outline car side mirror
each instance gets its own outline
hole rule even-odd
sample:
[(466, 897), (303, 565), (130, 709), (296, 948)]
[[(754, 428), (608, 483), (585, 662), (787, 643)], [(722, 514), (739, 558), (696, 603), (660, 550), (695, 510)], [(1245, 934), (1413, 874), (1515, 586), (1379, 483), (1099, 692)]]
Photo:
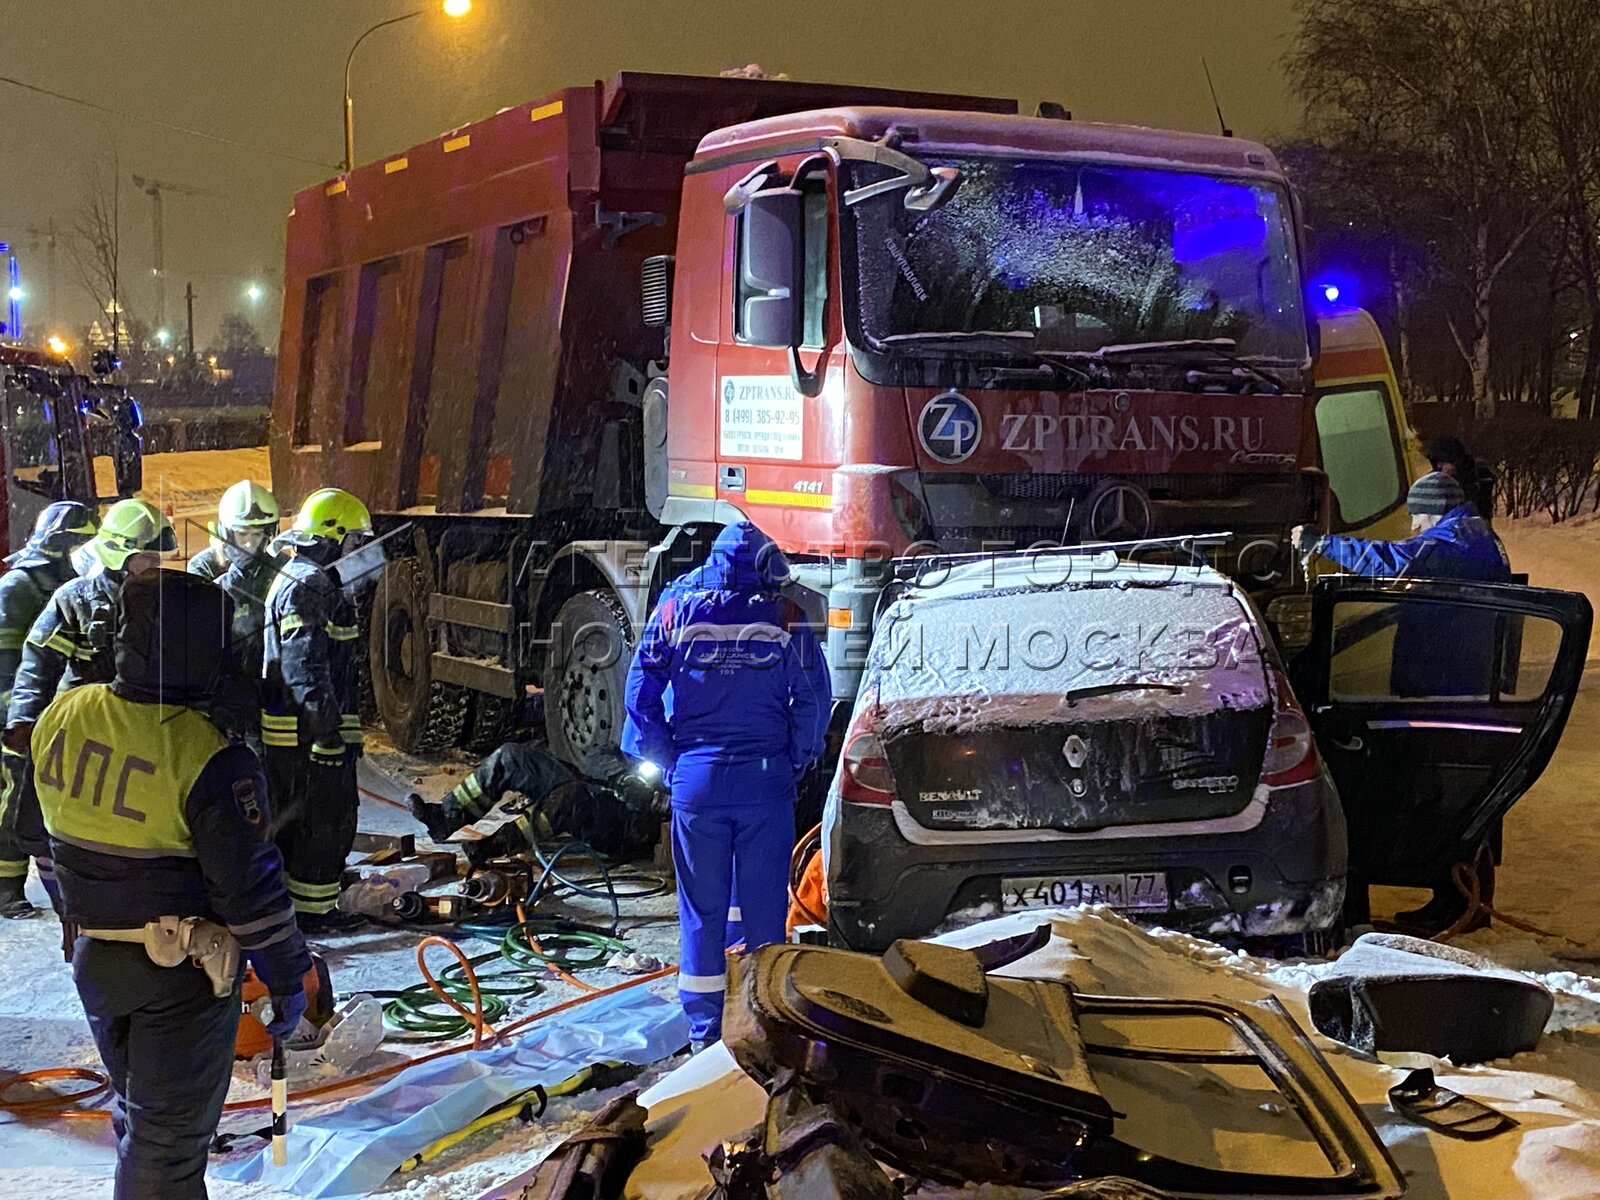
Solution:
[(803, 339), (803, 312), (800, 295), (803, 264), (803, 224), (802, 193), (795, 188), (765, 190), (750, 197), (744, 206), (740, 223), (741, 327), (744, 343), (770, 348), (786, 349), (798, 346)]

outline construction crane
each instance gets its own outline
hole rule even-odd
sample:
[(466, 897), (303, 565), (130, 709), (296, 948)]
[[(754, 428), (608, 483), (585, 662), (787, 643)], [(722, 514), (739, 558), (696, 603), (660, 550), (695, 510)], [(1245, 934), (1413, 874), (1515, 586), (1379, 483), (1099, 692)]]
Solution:
[(152, 199), (152, 272), (155, 280), (156, 318), (157, 329), (166, 326), (165, 291), (163, 193), (204, 197), (219, 197), (220, 193), (184, 184), (158, 180), (135, 174), (131, 177), (134, 185)]

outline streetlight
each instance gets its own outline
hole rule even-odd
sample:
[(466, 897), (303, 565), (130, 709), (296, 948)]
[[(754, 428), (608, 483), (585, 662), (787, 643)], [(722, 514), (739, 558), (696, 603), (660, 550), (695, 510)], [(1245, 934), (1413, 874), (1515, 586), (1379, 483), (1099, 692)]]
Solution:
[[(354, 145), (353, 102), (350, 92), (351, 65), (356, 49), (371, 34), (379, 29), (424, 15), (430, 10), (425, 8), (416, 10), (378, 22), (360, 35), (352, 45), (345, 63), (343, 116), (344, 138), (344, 171), (350, 171), (354, 165)], [(471, 11), (472, 0), (442, 0), (441, 8), (444, 14), (453, 19), (462, 17)]]
[(170, 331), (164, 328), (156, 330), (156, 339), (160, 346), (164, 348), (170, 345), (171, 339)]
[(18, 302), (22, 300), (24, 296), (24, 292), (21, 286), (17, 285), (12, 285), (8, 291), (8, 298), (14, 302)]
[(253, 305), (259, 302), (264, 294), (263, 289), (260, 284), (252, 282), (247, 287), (245, 291), (246, 296), (251, 303)]

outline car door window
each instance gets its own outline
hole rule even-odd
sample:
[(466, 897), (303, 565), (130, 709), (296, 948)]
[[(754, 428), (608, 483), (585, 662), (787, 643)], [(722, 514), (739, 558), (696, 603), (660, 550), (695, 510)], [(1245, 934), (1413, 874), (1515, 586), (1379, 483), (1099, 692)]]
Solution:
[(1451, 700), (1490, 703), (1537, 701), (1547, 688), (1561, 643), (1562, 627), (1554, 620), (1448, 603), (1403, 601), (1348, 601), (1335, 606), (1328, 695), (1332, 701), (1426, 703)]
[(1407, 485), (1395, 433), (1388, 394), (1381, 385), (1373, 384), (1322, 393), (1315, 408), (1323, 466), (1338, 507), (1339, 524), (1344, 529), (1359, 527), (1397, 507), (1403, 501)]

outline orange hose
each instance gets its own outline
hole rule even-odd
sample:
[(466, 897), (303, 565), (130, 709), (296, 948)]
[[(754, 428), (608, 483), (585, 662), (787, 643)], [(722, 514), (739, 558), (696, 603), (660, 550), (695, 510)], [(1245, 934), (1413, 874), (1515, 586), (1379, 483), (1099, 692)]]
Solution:
[[(409, 1058), (361, 1075), (289, 1093), (290, 1101), (302, 1101), (347, 1090), (395, 1075), (408, 1068), (478, 1048), (480, 1034), (475, 1031), (473, 1040), (414, 1058)], [(679, 968), (671, 966), (658, 971), (569, 999), (528, 1015), (504, 1027), (495, 1037), (500, 1041), (538, 1021), (596, 999), (650, 983), (676, 973)], [(57, 1068), (50, 1071), (29, 1072), (13, 1076), (0, 1085), (0, 1094), (14, 1084), (58, 1077), (103, 1078), (100, 1072), (82, 1068)], [(23, 1105), (38, 1105), (38, 1115), (67, 1119), (110, 1119), (109, 1109), (64, 1109), (53, 1111), (46, 1107), (41, 1099), (37, 1101), (24, 1101)], [(271, 1102), (270, 1095), (224, 1104), (224, 1114), (267, 1108)], [(19, 1105), (0, 1100), (0, 1111), (19, 1111)], [(99, 1095), (97, 1090), (85, 1095)]]
[[(109, 1110), (83, 1109), (69, 1107), (100, 1097), (111, 1089), (111, 1081), (104, 1072), (91, 1068), (69, 1067), (44, 1069), (13, 1074), (0, 1083), (0, 1111), (10, 1112), (22, 1117), (38, 1115), (79, 1118), (103, 1113), (109, 1117)], [(55, 1092), (30, 1099), (8, 1099), (6, 1095), (15, 1085), (37, 1085), (53, 1079), (75, 1079), (87, 1081), (95, 1086), (76, 1092), (63, 1094)]]
[[(498, 1034), (484, 1019), (479, 983), (470, 959), (455, 943), (437, 935), (428, 935), (417, 944), (416, 955), (419, 970), (430, 989), (442, 1002), (465, 1020), (473, 1030), (472, 1049), (481, 1049), (484, 1034), (497, 1039)], [(431, 944), (446, 948), (462, 965), (471, 993), (473, 1008), (470, 1012), (443, 989), (425, 962), (425, 951)]]
[(364, 787), (358, 785), (358, 793), (401, 810), (410, 813), (410, 808), (408, 804), (393, 799)]
[(544, 959), (544, 965), (554, 973), (557, 977), (584, 992), (594, 992), (600, 989), (568, 973), (545, 954), (531, 930), (527, 928), (527, 919), (523, 905), (519, 903), (515, 907), (519, 925), (528, 944), (535, 954)]

